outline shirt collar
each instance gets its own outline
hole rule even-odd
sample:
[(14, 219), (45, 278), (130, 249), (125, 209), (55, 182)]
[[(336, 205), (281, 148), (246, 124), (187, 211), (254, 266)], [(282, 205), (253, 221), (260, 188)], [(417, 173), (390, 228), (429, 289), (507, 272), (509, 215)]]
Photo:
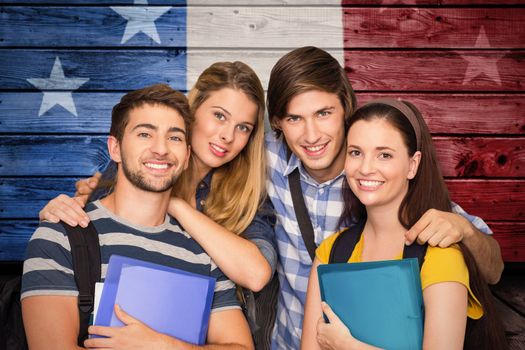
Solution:
[[(290, 158), (287, 163), (283, 173), (284, 176), (287, 177), (296, 169), (298, 168), (302, 179), (303, 179), (308, 183), (315, 186), (323, 186), (330, 185), (338, 180), (345, 175), (343, 169), (340, 174), (333, 178), (321, 184), (310, 175), (298, 157), (293, 153), (292, 153)], [(287, 145), (285, 145), (285, 153), (288, 150)]]

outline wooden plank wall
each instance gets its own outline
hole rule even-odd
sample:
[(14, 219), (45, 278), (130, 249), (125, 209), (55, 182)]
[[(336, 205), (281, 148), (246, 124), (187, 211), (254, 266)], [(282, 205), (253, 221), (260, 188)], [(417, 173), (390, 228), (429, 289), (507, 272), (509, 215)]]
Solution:
[(72, 193), (74, 181), (104, 167), (108, 160), (105, 148), (105, 136), (109, 126), (111, 108), (125, 92), (150, 84), (162, 82), (186, 91), (205, 67), (219, 60), (243, 60), (255, 69), (266, 87), (271, 68), (278, 58), (294, 47), (312, 45), (325, 48), (344, 64), (361, 104), (376, 96), (402, 97), (416, 104), (422, 111), (434, 136), (443, 170), (453, 198), (469, 212), (485, 219), (494, 231), (507, 262), (525, 261), (525, 95), (523, 78), (525, 74), (525, 0), (364, 0), (360, 1), (286, 0), (171, 1), (167, 0), (1, 0), (0, 20), (0, 260), (22, 260), (26, 242), (35, 228), (38, 211), (47, 201), (62, 192)]

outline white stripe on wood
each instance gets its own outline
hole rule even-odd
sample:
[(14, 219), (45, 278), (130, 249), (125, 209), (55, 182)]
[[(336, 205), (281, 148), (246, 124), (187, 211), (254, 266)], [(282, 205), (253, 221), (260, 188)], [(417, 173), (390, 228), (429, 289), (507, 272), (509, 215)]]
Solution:
[[(188, 49), (187, 56), (187, 86), (188, 90), (192, 87), (201, 73), (205, 69), (215, 62), (224, 61), (234, 61), (238, 60), (247, 64), (256, 72), (260, 79), (266, 91), (269, 79), (271, 70), (280, 57), (293, 49), (281, 50), (261, 51), (251, 50), (237, 50), (233, 49), (223, 50), (203, 50), (205, 49), (196, 50)], [(335, 57), (342, 66), (344, 66), (344, 52), (341, 48), (340, 50), (327, 50), (331, 55)], [(291, 47), (301, 47), (292, 45)]]
[(293, 48), (309, 45), (338, 49), (343, 47), (342, 11), (341, 7), (234, 7), (188, 7), (187, 12), (187, 48)]

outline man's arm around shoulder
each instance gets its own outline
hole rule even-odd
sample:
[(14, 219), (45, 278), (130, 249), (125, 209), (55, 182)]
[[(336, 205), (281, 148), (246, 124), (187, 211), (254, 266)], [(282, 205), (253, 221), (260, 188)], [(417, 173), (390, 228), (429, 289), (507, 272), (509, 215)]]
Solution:
[(77, 302), (77, 297), (71, 296), (49, 296), (28, 296), (21, 300), (24, 326), (29, 347), (32, 350), (62, 349), (66, 350), (75, 349), (82, 349), (77, 344), (77, 340), (79, 332), (79, 316)]

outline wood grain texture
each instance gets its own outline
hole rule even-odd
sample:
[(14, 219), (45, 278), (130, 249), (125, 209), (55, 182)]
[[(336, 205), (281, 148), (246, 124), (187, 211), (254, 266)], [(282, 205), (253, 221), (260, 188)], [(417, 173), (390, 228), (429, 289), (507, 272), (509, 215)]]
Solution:
[(218, 7), (188, 7), (187, 28), (187, 43), (192, 48), (203, 48), (211, 46), (215, 48), (269, 48), (267, 49), (298, 47), (309, 45), (327, 48), (342, 48), (343, 40), (343, 34), (341, 29), (342, 17), (342, 11), (340, 7), (234, 7), (216, 6)]
[[(498, 5), (502, 6), (517, 5), (525, 4), (525, 0), (341, 0), (238, 0), (202, 0), (148, 0), (148, 5), (195, 6), (236, 6), (240, 5), (255, 6), (261, 5), (266, 6), (348, 6), (356, 5), (361, 6), (365, 5), (370, 6), (374, 5), (379, 7), (392, 6), (406, 6), (415, 5), (419, 6), (438, 5), (447, 6), (451, 5), (470, 6)], [(35, 4), (58, 5), (80, 4), (81, 5), (132, 5), (134, 0), (2, 0), (0, 3), (19, 4)]]
[(477, 50), (467, 51), (402, 51), (398, 50), (386, 51), (345, 51), (345, 67), (352, 85), (357, 90), (408, 91), (485, 91), (489, 92), (510, 91), (522, 92), (525, 73), (525, 66), (523, 62), (525, 55), (525, 51), (481, 51)]
[(525, 138), (489, 138), (481, 137), (473, 138), (469, 137), (463, 138), (439, 137), (434, 137), (433, 140), (441, 167), (444, 176), (457, 177), (525, 177)]
[[(217, 48), (286, 48), (312, 45), (327, 48), (340, 48), (343, 43), (346, 48), (498, 48), (522, 48), (521, 38), (525, 36), (525, 8), (359, 8), (332, 6), (232, 6), (209, 6), (181, 7), (166, 7), (166, 13), (154, 21), (160, 44), (144, 33), (139, 33), (123, 43), (121, 41), (128, 21), (110, 7), (84, 6), (67, 7), (53, 6), (42, 7), (20, 6), (7, 6), (3, 8), (3, 20), (0, 26), (0, 46), (62, 47), (119, 46), (182, 47), (201, 48), (212, 45)], [(482, 30), (487, 40), (477, 40)], [(345, 30), (341, 34), (341, 19)]]
[[(523, 78), (525, 74), (525, 51), (521, 50), (509, 51), (489, 50), (450, 51), (428, 50), (345, 50), (344, 55), (344, 64), (353, 87), (359, 92), (370, 91), (387, 93), (392, 92), (404, 93), (413, 92), (478, 92), (493, 93), (513, 92), (523, 93)], [(203, 70), (215, 61), (242, 60), (251, 66), (259, 76), (264, 87), (266, 87), (272, 66), (289, 50), (263, 50), (259, 51), (251, 49), (241, 50), (228, 49), (220, 50), (192, 49), (188, 54), (188, 86), (192, 85)], [(328, 50), (335, 58), (340, 57), (341, 50)]]
[(429, 93), (423, 94), (415, 93), (411, 94), (399, 93), (369, 93), (363, 92), (357, 94), (358, 105), (362, 105), (372, 99), (386, 96), (396, 98), (400, 98), (413, 103), (421, 112), (431, 132), (441, 134), (503, 134), (512, 135), (525, 134), (525, 94), (510, 95), (504, 94), (463, 94)]
[[(70, 176), (91, 174), (105, 165), (108, 159), (105, 136), (33, 136), (0, 136), (0, 176), (32, 176), (39, 175)], [(469, 138), (435, 137), (435, 145), (444, 176), (467, 177), (523, 177), (525, 172), (525, 153), (523, 148), (524, 142), (523, 138), (510, 139), (498, 138)]]
[(90, 175), (105, 167), (109, 160), (106, 142), (108, 137), (102, 136), (53, 136), (30, 135), (26, 136), (0, 136), (0, 176), (85, 176)]
[(525, 261), (525, 222), (521, 221), (517, 222), (495, 222), (489, 221), (487, 223), (492, 230), (495, 238), (499, 243), (504, 261), (509, 262), (516, 262)]
[(0, 219), (38, 219), (38, 213), (44, 207), (46, 203), (60, 194), (74, 195), (75, 189), (75, 182), (81, 178), (0, 178)]
[[(399, 48), (523, 48), (523, 37), (525, 37), (525, 26), (521, 23), (525, 22), (525, 9), (517, 8), (415, 8), (383, 8), (379, 9), (359, 8), (344, 8), (343, 26), (344, 32), (345, 48), (366, 48), (370, 47), (379, 48), (386, 47)], [(485, 35), (484, 40), (478, 40), (479, 35)]]
[(494, 234), (494, 237), (498, 242), (500, 246), (503, 260), (506, 262), (519, 262), (525, 260), (525, 233), (519, 234), (515, 233), (513, 234), (502, 235), (500, 234)]
[(466, 211), (470, 214), (478, 216), (482, 218), (486, 221), (524, 221), (525, 215), (525, 180), (521, 179), (515, 180), (461, 180), (455, 179), (446, 181), (452, 200), (457, 203)]
[(89, 78), (89, 81), (82, 85), (81, 90), (120, 90), (127, 91), (158, 83), (166, 83), (177, 89), (182, 90), (186, 89), (186, 55), (184, 50), (169, 49), (165, 50), (48, 50), (0, 49), (0, 86), (4, 89), (24, 89), (37, 90), (27, 79), (32, 78), (49, 78), (56, 58), (60, 59), (66, 78)]
[(25, 253), (28, 242), (32, 234), (38, 225), (38, 221), (8, 221), (0, 220), (0, 261), (23, 261), (25, 257)]
[[(7, 6), (2, 8), (2, 20), (0, 26), (0, 46), (67, 47), (82, 47), (97, 46), (101, 47), (114, 46), (160, 46), (151, 37), (143, 33), (138, 33), (125, 42), (121, 43), (128, 21), (109, 6), (99, 7), (66, 7), (48, 6), (44, 7), (16, 6)], [(182, 7), (166, 7), (166, 13), (157, 19), (155, 23), (161, 44), (172, 47), (186, 47), (186, 9)]]
[(0, 93), (0, 127), (3, 133), (38, 133), (42, 134), (55, 133), (102, 133), (106, 134), (109, 130), (111, 121), (111, 111), (113, 107), (120, 99), (124, 93), (94, 93), (76, 92), (72, 94), (78, 116), (75, 116), (61, 106), (55, 106), (41, 116), (38, 116), (43, 97), (43, 92), (8, 92)]
[[(480, 217), (487, 221), (509, 221), (513, 223), (501, 224), (495, 231), (502, 234), (510, 234), (512, 229), (520, 229), (524, 226), (514, 224), (523, 222), (525, 203), (525, 180), (462, 180), (455, 179), (446, 181), (453, 200), (459, 204), (469, 213)], [(46, 202), (62, 193), (74, 193), (74, 183), (77, 178), (45, 178), (35, 177), (21, 178), (5, 177), (0, 180), (2, 192), (0, 196), (0, 218), (34, 218)], [(83, 177), (90, 175), (95, 171), (86, 173)]]
[[(443, 94), (368, 93), (364, 92), (356, 94), (360, 106), (372, 99), (386, 96), (403, 99), (414, 103), (422, 113), (432, 133), (443, 134), (494, 134), (521, 135), (525, 134), (525, 110), (524, 106), (525, 95), (521, 94), (510, 95), (502, 94)], [(73, 96), (76, 106), (78, 118), (59, 106), (53, 108), (38, 118), (38, 113), (43, 96), (43, 92), (0, 92), (0, 127), (3, 133), (18, 133), (31, 132), (44, 134), (49, 133), (107, 133), (110, 123), (111, 109), (117, 103), (124, 93), (120, 92), (74, 92)]]

